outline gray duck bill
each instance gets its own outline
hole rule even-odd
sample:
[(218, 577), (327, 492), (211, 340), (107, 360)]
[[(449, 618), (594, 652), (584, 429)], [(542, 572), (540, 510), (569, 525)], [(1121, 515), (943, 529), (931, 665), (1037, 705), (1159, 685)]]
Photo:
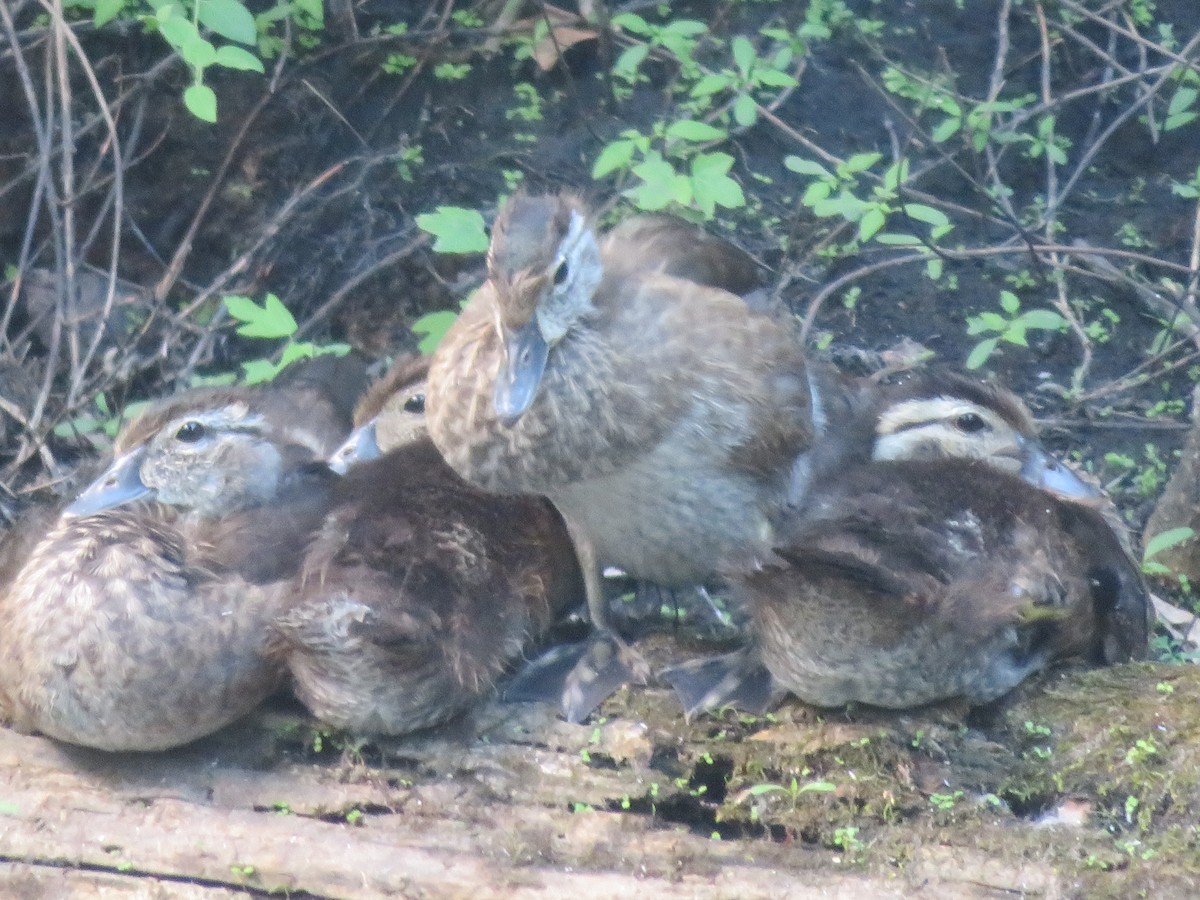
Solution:
[(493, 401), (495, 410), (502, 423), (509, 427), (515, 423), (533, 402), (545, 370), (550, 348), (542, 334), (535, 317), (523, 326), (515, 329), (503, 328), (504, 360), (496, 383)]
[(139, 447), (116, 458), (105, 471), (86, 488), (63, 511), (64, 516), (77, 517), (91, 515), (126, 504), (153, 494), (153, 490), (145, 485), (140, 476), (140, 467), (143, 460), (144, 448)]

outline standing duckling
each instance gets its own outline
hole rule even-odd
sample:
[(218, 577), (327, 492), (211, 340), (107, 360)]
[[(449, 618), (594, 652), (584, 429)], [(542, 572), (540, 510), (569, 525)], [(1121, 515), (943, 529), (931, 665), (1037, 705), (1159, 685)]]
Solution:
[(192, 741), (241, 717), (275, 689), (282, 672), (265, 654), (271, 624), (291, 597), (291, 584), (311, 531), (323, 520), (326, 489), (333, 475), (313, 461), (330, 452), (345, 435), (348, 411), (315, 382), (301, 380), (271, 388), (202, 390), (156, 404), (130, 423), (116, 441), (116, 461), (57, 519), (0, 595), (0, 629), (6, 638), (0, 654), (0, 714), (22, 730), (35, 730), (62, 741), (107, 750), (160, 750)]
[(423, 431), (422, 401), (427, 361), (401, 359), (362, 403), (357, 416), (363, 423), (337, 456), (346, 473), (334, 487), (330, 512), (308, 551), (297, 600), (276, 625), (273, 653), (289, 667), (297, 694), (314, 715), (330, 724), (358, 732), (401, 734), (442, 723), (491, 695), (494, 683), (564, 611), (582, 598), (581, 576), (569, 538), (553, 506), (539, 498), (493, 496), (466, 484), (448, 467)]
[(957, 697), (976, 704), (992, 701), (1055, 660), (1079, 656), (1101, 665), (1141, 657), (1146, 651), (1151, 605), (1141, 574), (1103, 513), (1097, 493), (1042, 450), (1034, 438), (1028, 412), (1013, 394), (943, 373), (883, 391), (872, 406), (873, 460), (853, 464), (817, 481), (763, 565), (732, 574), (734, 594), (751, 612), (754, 639), (748, 653), (686, 664), (666, 673), (691, 713), (730, 703), (759, 711), (785, 691), (823, 707), (855, 702), (899, 709)]
[(700, 583), (723, 562), (766, 550), (773, 543), (776, 522), (792, 490), (794, 465), (810, 444), (809, 389), (801, 347), (788, 320), (754, 312), (739, 295), (703, 282), (723, 275), (684, 261), (679, 270), (653, 257), (654, 240), (640, 246), (612, 240), (599, 244), (582, 203), (568, 195), (540, 197), (519, 194), (508, 201), (495, 222), (488, 257), (488, 280), (463, 311), (435, 353), (428, 384), (429, 433), (451, 467), (469, 482), (496, 493), (545, 495), (562, 513), (579, 553), (596, 640), (611, 648), (609, 667), (569, 683), (562, 702), (567, 719), (579, 722), (607, 693), (631, 676), (645, 677), (645, 664), (611, 632), (600, 582), (601, 565), (617, 565), (631, 575), (669, 587)]

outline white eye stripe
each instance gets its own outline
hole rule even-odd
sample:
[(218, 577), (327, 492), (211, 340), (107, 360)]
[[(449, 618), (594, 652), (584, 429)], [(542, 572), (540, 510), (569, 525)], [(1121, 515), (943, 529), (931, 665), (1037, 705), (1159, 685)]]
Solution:
[(973, 403), (950, 397), (937, 397), (904, 401), (884, 410), (877, 424), (876, 433), (881, 436), (933, 425), (952, 423), (961, 416), (971, 413), (980, 416), (986, 424), (995, 428), (1004, 428), (1007, 424), (991, 410)]

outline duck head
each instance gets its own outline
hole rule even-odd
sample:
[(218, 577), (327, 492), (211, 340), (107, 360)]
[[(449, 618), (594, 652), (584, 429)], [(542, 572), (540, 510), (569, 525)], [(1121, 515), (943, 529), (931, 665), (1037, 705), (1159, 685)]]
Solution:
[(63, 511), (68, 517), (89, 515), (144, 498), (191, 510), (203, 516), (214, 516), (258, 505), (275, 496), (291, 456), (307, 455), (308, 449), (278, 444), (265, 417), (252, 411), (246, 401), (210, 396), (187, 403), (174, 402), (152, 409), (133, 421), (117, 440), (114, 462)]
[(429, 366), (429, 358), (413, 355), (400, 356), (385, 375), (369, 389), (357, 406), (354, 417), (355, 427), (343, 443), (329, 458), (329, 467), (338, 474), (345, 474), (353, 465), (376, 458), (397, 447), (414, 443), (427, 437), (428, 431), (425, 413), (426, 382)]
[(943, 371), (888, 391), (877, 419), (872, 456), (874, 460), (964, 458), (984, 460), (996, 468), (1020, 475), (1026, 482), (1068, 499), (1093, 500), (1103, 497), (1101, 491), (1075, 474), (1071, 469), (1048, 453), (1038, 440), (1030, 413), (1018, 397), (1007, 391)]
[(515, 423), (534, 401), (553, 348), (590, 312), (594, 295), (603, 273), (598, 244), (579, 200), (566, 196), (536, 197), (518, 193), (507, 202), (496, 220), (488, 253), (488, 286), (494, 291), (496, 327), (502, 347), (502, 360), (492, 399), (497, 416), (506, 426)]

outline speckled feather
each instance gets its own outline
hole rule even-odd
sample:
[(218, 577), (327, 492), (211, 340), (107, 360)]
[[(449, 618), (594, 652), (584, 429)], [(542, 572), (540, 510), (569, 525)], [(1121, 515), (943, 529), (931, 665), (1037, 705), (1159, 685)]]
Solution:
[[(211, 500), (237, 512), (214, 515), (146, 500), (88, 515), (63, 518), (46, 532), (13, 580), (0, 590), (0, 623), (6, 642), (0, 653), (0, 712), (20, 729), (37, 730), (64, 741), (110, 750), (157, 750), (185, 743), (223, 726), (249, 711), (278, 685), (283, 671), (265, 652), (272, 622), (294, 595), (291, 586), (311, 532), (323, 520), (330, 472), (312, 464), (307, 444), (334, 447), (343, 437), (350, 410), (320, 384), (295, 383), (261, 388), (193, 392), (155, 405), (127, 427), (116, 443), (123, 451), (150, 440), (164, 456), (155, 474), (169, 481), (185, 469), (243, 461), (252, 447), (272, 439), (286, 441), (290, 451), (261, 454), (283, 469), (271, 476), (272, 496), (265, 506), (236, 495), (248, 488), (246, 478), (228, 477)], [(243, 453), (226, 454), (221, 440), (213, 441), (209, 459), (193, 455), (183, 468), (170, 461), (175, 422), (182, 416), (209, 412), (213, 408), (246, 407), (246, 428), (233, 431)]]
[(740, 578), (740, 593), (753, 615), (759, 654), (779, 684), (807, 701), (829, 706), (853, 701), (901, 708), (960, 695), (975, 703), (994, 699), (1055, 659), (1080, 655), (1102, 664), (1145, 655), (1150, 600), (1136, 568), (1099, 512), (1081, 504), (1060, 500), (978, 460), (945, 460), (881, 462), (851, 470), (812, 492), (806, 512), (793, 524), (774, 561)]
[(352, 468), (337, 486), (333, 510), (308, 551), (299, 600), (279, 622), (273, 652), (290, 666), (298, 694), (317, 716), (338, 726), (367, 732), (404, 733), (444, 721), (488, 695), (495, 681), (567, 606), (578, 601), (583, 590), (573, 552), (557, 513), (544, 500), (493, 497), (463, 483), (444, 463), (429, 440), (422, 440)]
[[(792, 462), (809, 445), (808, 388), (802, 354), (789, 321), (751, 312), (736, 295), (630, 264), (610, 265), (592, 300), (594, 309), (553, 348), (537, 396), (513, 427), (499, 424), (491, 400), (503, 353), (495, 322), (508, 321), (512, 292), (493, 280), (478, 292), (436, 352), (429, 379), (429, 430), (449, 463), (468, 480), (495, 492), (545, 493), (595, 540), (600, 559), (661, 583), (690, 583), (708, 576), (719, 559), (763, 546), (788, 486)], [(558, 237), (515, 255), (523, 264), (554, 248)]]

